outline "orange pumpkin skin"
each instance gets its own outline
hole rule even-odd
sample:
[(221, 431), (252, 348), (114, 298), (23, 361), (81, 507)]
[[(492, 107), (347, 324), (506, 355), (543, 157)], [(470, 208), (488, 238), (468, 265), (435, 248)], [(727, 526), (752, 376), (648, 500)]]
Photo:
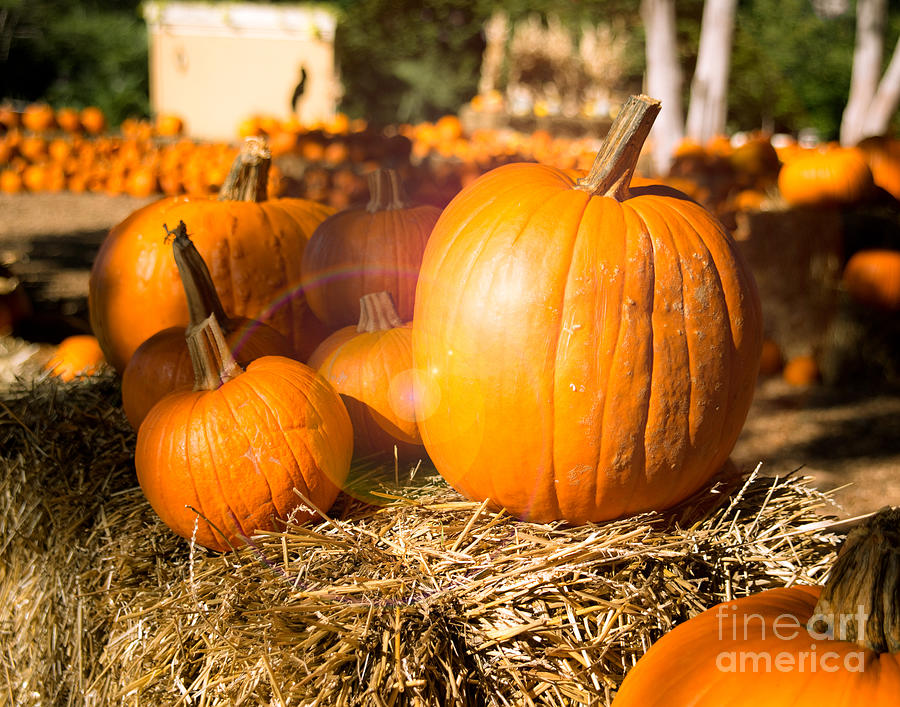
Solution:
[(444, 210), (429, 240), (419, 278), (413, 324), (414, 364), (423, 383), (416, 400), (418, 424), (429, 456), (446, 480), (468, 498), (489, 499), (517, 516), (533, 520), (597, 521), (672, 505), (699, 488), (725, 463), (747, 415), (756, 380), (762, 337), (760, 305), (755, 283), (726, 230), (705, 210), (677, 191), (663, 187), (635, 187), (624, 201), (574, 188), (573, 178), (558, 169), (536, 164), (509, 164), (489, 172), (461, 191)]
[(354, 428), (354, 454), (361, 456), (392, 454), (395, 445), (400, 459), (420, 458), (424, 453), (421, 436), (417, 427), (413, 402), (414, 380), (412, 373), (412, 326), (408, 323), (376, 331), (359, 331), (357, 326), (343, 327), (323, 341), (309, 359), (309, 365), (326, 378), (343, 397)]
[(219, 201), (209, 197), (168, 197), (137, 210), (111, 230), (99, 250), (92, 268), (89, 287), (90, 322), (110, 363), (120, 374), (139, 345), (158, 331), (173, 326), (186, 326), (188, 319), (187, 307), (179, 276), (164, 237), (163, 224), (172, 226), (182, 220), (191, 225), (194, 242), (208, 265), (226, 311), (232, 315), (261, 320), (286, 336), (300, 357), (305, 359), (328, 332), (313, 316), (300, 290), (300, 269), (306, 244), (315, 227), (334, 211), (328, 206), (301, 199), (277, 199), (263, 202)]
[(687, 705), (697, 707), (784, 705), (795, 707), (843, 707), (896, 705), (900, 694), (900, 654), (865, 650), (853, 642), (829, 639), (808, 632), (806, 625), (813, 613), (821, 588), (801, 586), (774, 589), (713, 607), (667, 633), (630, 669), (613, 702), (613, 707), (673, 707)]
[(885, 311), (900, 311), (900, 252), (884, 249), (868, 249), (855, 252), (847, 261), (842, 276), (842, 283), (853, 300), (862, 305)]
[(44, 367), (50, 372), (50, 374), (67, 382), (99, 372), (105, 361), (97, 339), (91, 335), (73, 335), (62, 340), (51, 358)]
[[(165, 395), (175, 390), (192, 387), (194, 380), (194, 372), (185, 338), (185, 326), (168, 328), (156, 333), (140, 345), (129, 361), (122, 374), (122, 398), (124, 412), (133, 429), (137, 430), (149, 411)], [(222, 327), (229, 347), (237, 363), (242, 366), (265, 355), (275, 355), (294, 358), (293, 350), (285, 337), (267, 325), (245, 318), (235, 318), (224, 321)]]
[(368, 293), (386, 291), (391, 294), (398, 314), (403, 321), (411, 321), (418, 272), (427, 240), (441, 210), (432, 205), (412, 206), (389, 198), (382, 201), (374, 195), (367, 207), (347, 209), (334, 214), (320, 224), (311, 238), (303, 259), (302, 274), (303, 287), (311, 309), (332, 331), (356, 323), (359, 316), (359, 299)]
[(309, 367), (286, 357), (265, 356), (250, 363), (244, 372), (213, 390), (178, 390), (164, 397), (148, 414), (139, 430), (134, 460), (140, 485), (153, 509), (173, 531), (210, 549), (225, 550), (244, 543), (255, 530), (275, 529), (275, 518), (304, 520), (317, 515), (304, 509), (294, 487), (324, 512), (333, 504), (348, 473), (352, 449), (352, 431), (348, 414), (333, 388)]
[(820, 204), (845, 204), (857, 202), (867, 197), (874, 187), (872, 172), (862, 152), (855, 148), (832, 147), (821, 150), (809, 150), (792, 157), (785, 162), (778, 174), (777, 184), (784, 200), (791, 206), (806, 206)]

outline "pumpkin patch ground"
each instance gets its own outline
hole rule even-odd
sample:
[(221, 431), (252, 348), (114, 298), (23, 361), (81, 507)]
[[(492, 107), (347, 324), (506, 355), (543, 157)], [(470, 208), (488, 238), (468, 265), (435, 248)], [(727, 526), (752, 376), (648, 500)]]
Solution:
[(66, 384), (48, 376), (42, 368), (64, 335), (85, 333), (88, 272), (105, 231), (150, 199), (66, 194), (0, 195), (0, 254), (33, 299), (34, 316), (0, 341), (0, 644), (4, 646), (0, 691), (18, 705), (75, 704), (307, 704), (522, 704), (559, 705), (608, 704), (627, 670), (663, 632), (717, 603), (786, 584), (820, 582), (851, 518), (900, 502), (900, 391), (885, 385), (791, 385), (776, 372), (759, 379), (750, 413), (731, 458), (740, 473), (726, 472), (673, 509), (599, 524), (527, 523), (459, 496), (427, 462), (353, 463), (346, 489), (326, 516), (272, 530), (235, 552), (212, 553), (175, 535), (158, 519), (137, 485), (134, 467), (135, 434), (122, 411), (119, 383), (110, 370)]

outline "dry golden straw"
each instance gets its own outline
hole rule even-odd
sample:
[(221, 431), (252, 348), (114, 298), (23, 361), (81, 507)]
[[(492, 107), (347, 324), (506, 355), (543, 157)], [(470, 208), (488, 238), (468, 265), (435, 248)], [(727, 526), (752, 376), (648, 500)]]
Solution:
[(672, 511), (583, 527), (529, 524), (460, 497), (425, 463), (395, 470), (394, 461), (356, 465), (347, 494), (318, 522), (254, 536), (252, 546), (218, 555), (179, 539), (160, 523), (137, 487), (132, 460), (134, 438), (121, 411), (116, 380), (104, 375), (68, 386), (45, 380), (0, 394), (0, 705), (606, 705), (625, 671), (663, 631), (719, 601), (774, 586), (820, 580), (841, 537), (826, 518), (830, 501), (801, 477), (767, 478), (761, 474), (723, 479)]

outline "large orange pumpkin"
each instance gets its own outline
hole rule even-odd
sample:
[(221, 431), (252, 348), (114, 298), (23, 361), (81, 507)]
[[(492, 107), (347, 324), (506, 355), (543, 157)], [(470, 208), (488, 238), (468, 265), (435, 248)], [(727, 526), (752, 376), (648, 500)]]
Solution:
[(308, 239), (317, 226), (334, 211), (330, 207), (307, 200), (292, 198), (266, 200), (266, 177), (270, 158), (263, 140), (248, 139), (217, 199), (205, 196), (165, 198), (137, 210), (110, 231), (97, 254), (90, 276), (89, 305), (91, 324), (109, 361), (120, 374), (139, 345), (159, 330), (172, 326), (186, 326), (189, 317), (182, 285), (165, 238), (164, 224), (174, 225), (181, 221), (192, 225), (196, 247), (205, 260), (226, 310), (233, 315), (261, 320), (287, 336), (298, 355), (304, 360), (329, 332), (313, 316), (300, 289), (300, 271)]
[(135, 454), (135, 465), (140, 486), (153, 509), (175, 533), (218, 551), (242, 544), (257, 530), (271, 530), (289, 516), (298, 521), (316, 517), (315, 507), (324, 512), (333, 504), (347, 475), (352, 453), (352, 431), (348, 414), (336, 391), (307, 365), (280, 356), (262, 356), (243, 369), (234, 362), (213, 314), (205, 323), (189, 332), (190, 353), (196, 369), (195, 389), (171, 392), (152, 408), (139, 429)]
[(412, 370), (412, 333), (410, 325), (401, 321), (387, 292), (367, 294), (361, 298), (359, 324), (340, 329), (320, 344), (310, 357), (308, 363), (328, 380), (343, 397), (354, 427), (354, 453), (358, 456), (392, 454), (395, 447), (399, 458), (414, 459), (425, 455), (416, 421), (413, 398), (416, 382)]
[(720, 604), (683, 623), (659, 639), (628, 673), (613, 702), (613, 707), (720, 707), (756, 707), (760, 705), (802, 707), (895, 707), (900, 701), (900, 509), (879, 512), (870, 522), (851, 531), (824, 587), (798, 586), (768, 590), (752, 596)]
[(320, 224), (312, 236), (303, 259), (302, 282), (309, 305), (318, 318), (333, 330), (356, 323), (359, 315), (359, 299), (368, 293), (386, 291), (391, 294), (399, 316), (405, 321), (411, 320), (417, 277), (426, 242), (440, 213), (437, 207), (429, 205), (409, 205), (403, 197), (397, 172), (389, 169), (375, 170), (368, 176), (370, 199), (365, 207), (348, 209), (334, 214)]
[(728, 233), (709, 213), (680, 193), (665, 187), (628, 187), (641, 147), (659, 108), (658, 100), (633, 96), (616, 120), (589, 176), (576, 181), (564, 171), (540, 164), (518, 163), (495, 168), (461, 191), (444, 210), (430, 238), (420, 273), (413, 324), (414, 361), (422, 386), (416, 397), (418, 424), (429, 456), (447, 481), (470, 499), (488, 499), (517, 516), (535, 520), (596, 521), (672, 505), (699, 488), (725, 463), (748, 412), (756, 380), (762, 338), (759, 296), (752, 276)]
[[(188, 235), (183, 221), (170, 233), (174, 257), (183, 285), (189, 312), (188, 329), (199, 326), (211, 315), (215, 314), (230, 350), (239, 365), (244, 365), (264, 355), (294, 356), (293, 350), (286, 338), (268, 325), (243, 317), (231, 317), (226, 314), (205, 263)], [(185, 335), (185, 327), (175, 326), (159, 331), (140, 345), (130, 359), (122, 375), (122, 399), (124, 411), (133, 429), (137, 430), (149, 410), (165, 395), (180, 388), (190, 387), (194, 380), (194, 371)]]

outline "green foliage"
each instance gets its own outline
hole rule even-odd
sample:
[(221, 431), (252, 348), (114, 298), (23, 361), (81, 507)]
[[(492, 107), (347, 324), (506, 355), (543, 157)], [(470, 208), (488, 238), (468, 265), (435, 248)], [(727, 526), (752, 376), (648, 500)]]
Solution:
[(346, 3), (336, 36), (336, 54), (345, 88), (343, 108), (351, 116), (364, 117), (375, 123), (403, 122), (438, 117), (442, 114), (453, 112), (475, 92), (483, 47), (481, 27), (487, 16), (478, 4), (459, 0), (432, 0), (425, 2), (410, 0), (368, 0), (364, 2)]
[(145, 116), (149, 114), (147, 29), (137, 9), (137, 2), (82, 2), (75, 0), (0, 0), (0, 97), (25, 102), (44, 100), (57, 107), (95, 105), (101, 108), (113, 126), (129, 115)]
[(750, 0), (741, 5), (734, 40), (729, 97), (730, 129), (760, 129), (795, 132), (804, 126), (813, 128), (825, 139), (836, 139), (849, 90), (856, 19), (851, 12), (833, 19), (826, 19), (816, 15), (809, 0)]
[[(341, 109), (355, 117), (363, 117), (376, 124), (420, 121), (455, 112), (476, 93), (484, 44), (482, 26), (496, 8), (504, 8), (513, 23), (533, 14), (554, 15), (577, 34), (582, 25), (623, 18), (634, 38), (629, 44), (625, 70), (628, 83), (639, 86), (644, 67), (644, 39), (639, 0), (333, 0), (328, 4), (341, 10), (336, 41), (336, 54), (345, 92)], [(0, 0), (0, 99), (47, 100), (57, 107), (99, 105), (114, 125), (129, 115), (146, 116), (149, 112), (147, 31), (139, 10), (140, 0)], [(739, 0), (729, 92), (729, 130), (767, 129), (792, 132), (813, 126), (825, 140), (836, 137), (849, 90), (855, 27), (853, 9), (838, 18), (819, 17), (810, 0)], [(679, 45), (683, 59), (684, 95), (687, 106), (704, 0), (679, 0), (677, 7)], [(900, 33), (900, 6), (890, 2), (885, 62), (890, 58)]]

